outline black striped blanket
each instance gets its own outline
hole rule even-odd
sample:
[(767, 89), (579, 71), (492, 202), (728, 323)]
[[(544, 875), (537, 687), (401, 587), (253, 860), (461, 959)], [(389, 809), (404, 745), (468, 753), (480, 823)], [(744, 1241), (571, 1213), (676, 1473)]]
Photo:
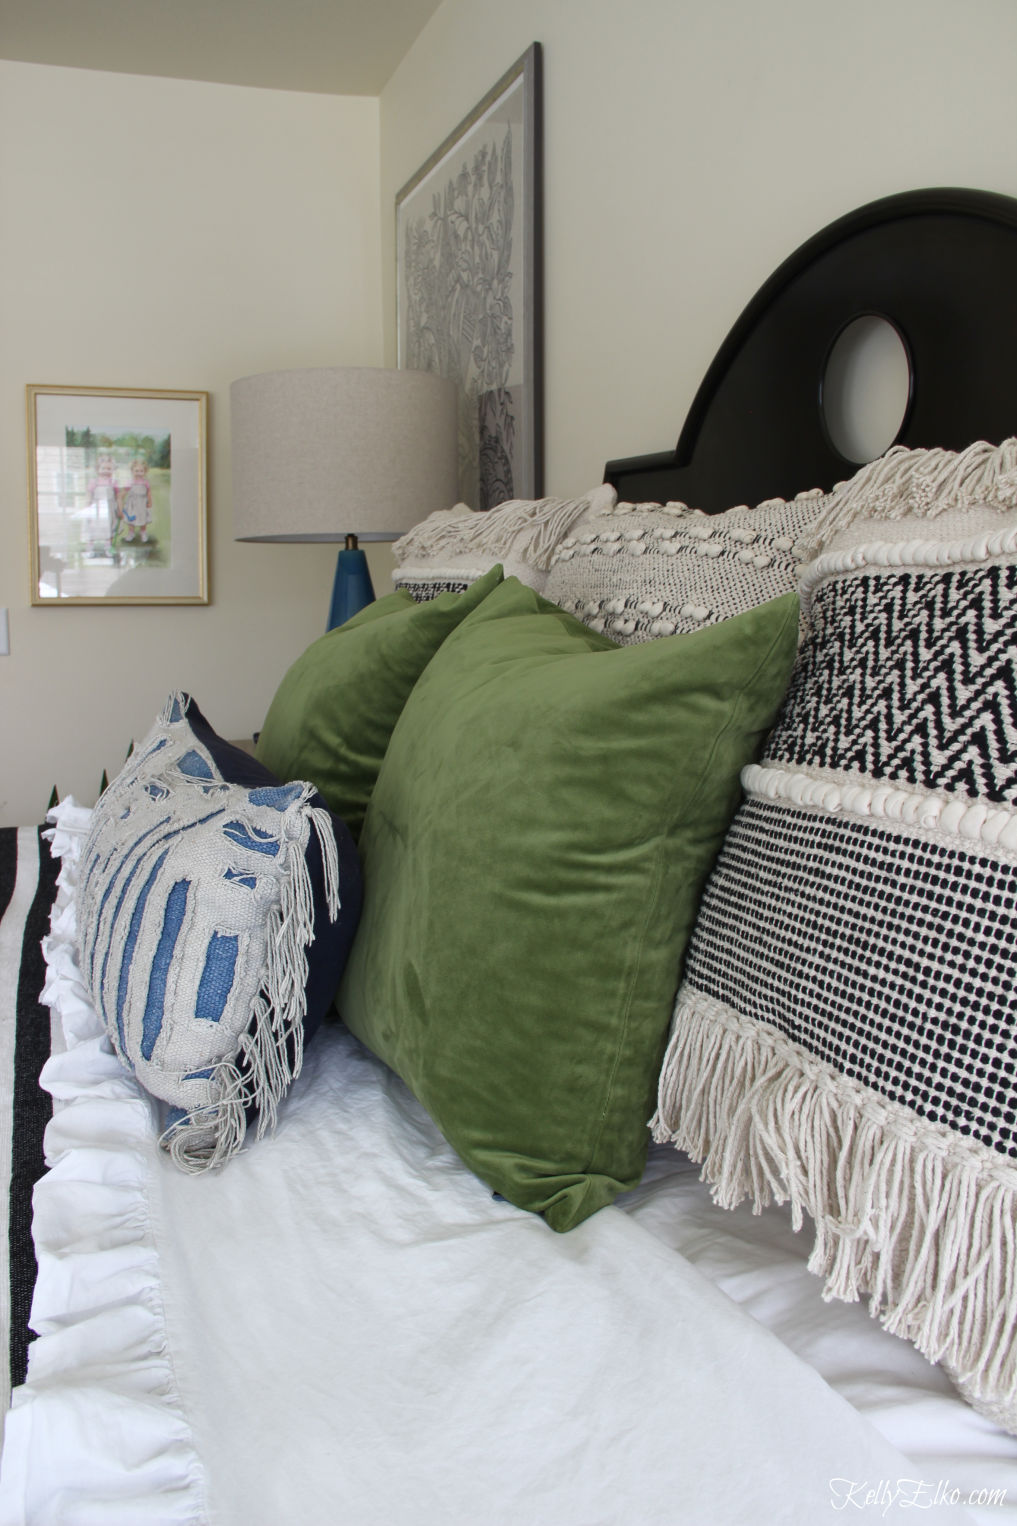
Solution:
[(7, 1269), (0, 1280), (0, 1327), (9, 1355), (0, 1395), (0, 1417), (9, 1406), (9, 1387), (24, 1382), (30, 1333), (28, 1323), (36, 1272), (31, 1226), (33, 1186), (44, 1170), (43, 1133), (53, 1110), (50, 1096), (39, 1088), (39, 1074), (51, 1050), (50, 1013), (40, 1002), (46, 971), (40, 942), (47, 932), (58, 867), (39, 828), (0, 828), (0, 1208), (7, 1225)]

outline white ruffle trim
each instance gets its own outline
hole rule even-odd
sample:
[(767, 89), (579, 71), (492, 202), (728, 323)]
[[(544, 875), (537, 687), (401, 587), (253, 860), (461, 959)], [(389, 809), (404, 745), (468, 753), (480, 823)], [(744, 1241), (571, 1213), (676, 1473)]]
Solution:
[(54, 1116), (46, 1131), (47, 1172), (34, 1189), (34, 1233), (39, 1270), (31, 1315), (37, 1338), (30, 1348), (28, 1381), (15, 1391), (6, 1427), (0, 1506), (1, 1526), (92, 1526), (132, 1526), (157, 1514), (161, 1526), (202, 1526), (207, 1520), (203, 1471), (181, 1403), (169, 1348), (160, 1291), (160, 1273), (147, 1202), (147, 1178), (158, 1153), (155, 1107), (115, 1057), (78, 974), (74, 898), (78, 858), (92, 813), (69, 798), (50, 813), (52, 852), (62, 860), (50, 932), (43, 945), (49, 972), (42, 997), (61, 1024), (67, 1050), (50, 1056), (40, 1082), (54, 1097)]
[(965, 798), (942, 796), (876, 781), (842, 782), (780, 767), (750, 764), (743, 769), (741, 779), (744, 790), (751, 796), (803, 808), (873, 819), (884, 825), (931, 832), (959, 840), (964, 845), (1012, 853), (1017, 852), (1017, 813), (1009, 809)]

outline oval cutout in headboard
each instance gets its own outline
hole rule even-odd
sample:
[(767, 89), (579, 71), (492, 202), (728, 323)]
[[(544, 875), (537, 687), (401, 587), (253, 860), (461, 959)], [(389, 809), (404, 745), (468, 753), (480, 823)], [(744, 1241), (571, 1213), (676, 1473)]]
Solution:
[(832, 447), (848, 464), (855, 467), (877, 458), (896, 442), (902, 432), (913, 393), (912, 363), (905, 341), (893, 322), (879, 314), (865, 314), (851, 320), (835, 339), (827, 357), (820, 382), (818, 402), (822, 423)]
[(959, 449), (979, 438), (998, 443), (1017, 429), (1017, 200), (993, 193), (958, 188), (912, 191), (870, 203), (831, 224), (800, 247), (766, 281), (730, 331), (699, 388), (674, 451), (609, 462), (604, 476), (628, 500), (682, 500), (709, 513), (817, 487), (827, 489), (850, 473), (850, 462), (833, 446), (823, 422), (820, 389), (832, 343), (854, 318), (865, 313), (882, 314), (900, 331), (911, 359), (912, 397), (898, 440), (905, 445)]

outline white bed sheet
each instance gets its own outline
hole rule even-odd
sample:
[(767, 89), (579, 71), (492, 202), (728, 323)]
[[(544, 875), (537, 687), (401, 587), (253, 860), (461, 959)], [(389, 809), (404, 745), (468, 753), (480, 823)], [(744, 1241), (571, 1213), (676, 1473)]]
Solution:
[[(37, 1189), (36, 1230), (40, 1261), (31, 1370), (8, 1419), (0, 1497), (0, 1522), (42, 1525), (320, 1526), (636, 1526), (815, 1521), (837, 1515), (894, 1520), (917, 1503), (925, 1520), (1012, 1521), (1017, 1485), (1014, 1443), (969, 1411), (929, 1367), (857, 1310), (826, 1307), (779, 1210), (758, 1219), (719, 1211), (679, 1156), (655, 1152), (643, 1186), (565, 1237), (497, 1199), (460, 1164), (406, 1088), (344, 1032), (321, 1033), (281, 1115), (277, 1137), (250, 1148), (217, 1177), (185, 1178), (157, 1151), (154, 1111), (108, 1050), (71, 964), (72, 906), (62, 905), (52, 940), (50, 996), (60, 1011), (69, 1046), (46, 1069), (58, 1108), (46, 1142), (52, 1168)], [(935, 1502), (954, 1491), (1008, 1490), (1003, 1506)], [(57, 841), (71, 850), (78, 823), (66, 812)], [(890, 1363), (886, 1378), (871, 1376), (876, 1345)]]
[(718, 1208), (699, 1176), (699, 1168), (669, 1145), (653, 1145), (643, 1183), (619, 1202), (642, 1226), (686, 1259), (818, 1373), (914, 1464), (913, 1476), (926, 1485), (915, 1498), (959, 1494), (973, 1519), (985, 1526), (1017, 1522), (1017, 1440), (966, 1404), (941, 1369), (929, 1363), (910, 1343), (887, 1333), (871, 1316), (866, 1302), (823, 1301), (820, 1281), (806, 1269), (813, 1242), (808, 1222), (795, 1234), (788, 1207), (773, 1205), (757, 1216), (747, 1204), (729, 1212)]

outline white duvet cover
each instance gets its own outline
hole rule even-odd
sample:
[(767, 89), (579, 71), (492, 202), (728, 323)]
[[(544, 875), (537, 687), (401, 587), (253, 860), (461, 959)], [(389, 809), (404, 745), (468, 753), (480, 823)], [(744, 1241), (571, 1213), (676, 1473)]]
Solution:
[[(68, 1046), (44, 1072), (58, 1106), (46, 1140), (50, 1169), (35, 1193), (39, 1270), (30, 1373), (8, 1417), (0, 1495), (0, 1523), (50, 1526), (558, 1526), (683, 1526), (888, 1519), (1012, 1522), (1017, 1501), (1017, 1446), (956, 1399), (945, 1379), (856, 1308), (824, 1306), (783, 1215), (723, 1214), (674, 1151), (656, 1151), (642, 1187), (565, 1237), (494, 1197), (458, 1160), (404, 1086), (346, 1033), (326, 1029), (311, 1048), (272, 1138), (250, 1147), (217, 1176), (185, 1177), (157, 1150), (155, 1111), (109, 1051), (74, 970), (72, 885), (64, 883), (50, 946), (49, 999), (62, 1020)], [(69, 864), (86, 812), (63, 806), (55, 842)]]

